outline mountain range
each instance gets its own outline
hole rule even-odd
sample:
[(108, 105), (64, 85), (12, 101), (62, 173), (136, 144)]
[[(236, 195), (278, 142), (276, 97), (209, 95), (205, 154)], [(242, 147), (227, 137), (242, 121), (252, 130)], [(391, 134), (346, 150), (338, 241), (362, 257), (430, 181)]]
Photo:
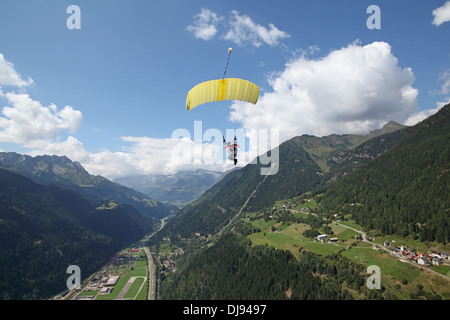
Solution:
[(101, 176), (90, 175), (79, 163), (71, 160), (64, 156), (52, 156), (46, 155), (33, 157), (12, 152), (0, 152), (0, 167), (27, 177), (40, 184), (54, 184), (77, 192), (89, 198), (111, 200), (120, 203), (132, 205), (145, 217), (160, 219), (177, 212), (178, 208), (172, 205), (157, 201), (142, 193), (130, 188), (111, 181)]
[(379, 130), (368, 135), (330, 135), (322, 138), (309, 135), (295, 137), (279, 145), (279, 169), (276, 175), (261, 175), (259, 170), (263, 167), (257, 158), (256, 164), (250, 164), (238, 170), (231, 171), (204, 193), (202, 197), (185, 206), (171, 223), (165, 227), (165, 232), (160, 234), (171, 233), (176, 234), (183, 238), (188, 237), (195, 233), (213, 234), (224, 227), (237, 214), (245, 203), (245, 211), (261, 210), (272, 206), (275, 201), (295, 197), (309, 191), (315, 190), (336, 180), (378, 156), (396, 144), (410, 128), (391, 122), (383, 130)]
[[(259, 160), (227, 175), (196, 200), (185, 206), (148, 244), (156, 251), (163, 245), (165, 251), (169, 245), (185, 253), (175, 259), (176, 272), (169, 272), (162, 266), (160, 291), (163, 299), (388, 299), (407, 298), (448, 299), (449, 293), (444, 280), (437, 295), (437, 284), (433, 286), (420, 277), (393, 271), (382, 281), (391, 281), (389, 290), (368, 290), (363, 264), (356, 262), (373, 256), (364, 244), (348, 253), (353, 246), (358, 246), (358, 239), (351, 244), (326, 247), (306, 240), (312, 234), (313, 239), (321, 232), (333, 234), (332, 220), (337, 215), (345, 220), (352, 219), (370, 235), (391, 236), (408, 244), (408, 239), (418, 242), (418, 246), (425, 248), (431, 244), (447, 250), (450, 232), (449, 210), (450, 206), (450, 103), (433, 115), (412, 127), (399, 126), (392, 122), (380, 130), (365, 136), (351, 135), (331, 135), (322, 138), (306, 135), (293, 138), (279, 145), (279, 172), (272, 176), (261, 176)], [(293, 213), (289, 210), (280, 210), (275, 203), (295, 203), (314, 214)], [(380, 255), (378, 262), (395, 264), (398, 260)], [(412, 279), (418, 283), (416, 288), (405, 288)], [(423, 284), (427, 285), (430, 292), (424, 293)]]
[[(253, 163), (223, 175), (207, 172), (181, 172), (171, 177), (143, 177), (135, 182), (128, 180), (129, 185), (140, 186), (141, 192), (101, 177), (90, 175), (80, 164), (65, 157), (53, 156), (32, 157), (9, 152), (0, 152), (0, 299), (43, 299), (64, 289), (67, 265), (81, 266), (84, 275), (90, 274), (108, 260), (115, 251), (140, 239), (154, 228), (155, 219), (174, 216), (148, 243), (155, 251), (170, 238), (170, 246), (181, 248), (184, 254), (177, 258), (177, 271), (161, 282), (161, 297), (169, 299), (282, 299), (286, 297), (300, 299), (352, 299), (357, 293), (366, 298), (382, 299), (383, 292), (365, 289), (362, 266), (338, 254), (322, 257), (301, 248), (295, 254), (268, 246), (255, 246), (247, 236), (258, 229), (248, 221), (248, 215), (259, 214), (269, 217), (276, 202), (311, 197), (317, 202), (317, 213), (321, 218), (308, 217), (307, 224), (320, 226), (335, 213), (350, 216), (367, 230), (382, 234), (408, 235), (420, 241), (436, 241), (446, 245), (450, 233), (448, 216), (450, 187), (450, 105), (446, 105), (436, 114), (410, 128), (391, 122), (367, 135), (330, 135), (323, 137), (304, 135), (293, 138), (279, 145), (279, 169), (276, 175), (261, 175), (262, 164), (258, 157)], [(148, 178), (160, 182), (159, 202), (142, 191), (158, 189)], [(183, 206), (181, 210), (172, 204), (161, 202), (162, 197), (167, 201)]]
[(106, 263), (115, 252), (125, 246), (140, 239), (154, 228), (151, 219), (143, 217), (135, 208), (127, 204), (119, 204), (105, 208), (105, 200), (88, 198), (74, 191), (54, 185), (46, 185), (38, 184), (28, 178), (1, 168), (0, 170), (0, 299), (45, 299), (65, 289), (66, 270), (69, 265), (76, 265), (80, 267), (83, 276), (87, 276)]
[(77, 162), (73, 162), (68, 157), (52, 156), (41, 156), (33, 157), (10, 152), (0, 152), (0, 235), (2, 240), (0, 244), (0, 299), (45, 299), (65, 289), (66, 269), (68, 265), (78, 265), (85, 276), (95, 271), (109, 260), (114, 253), (126, 246), (140, 239), (154, 230), (157, 220), (178, 213), (177, 207), (154, 200), (135, 190), (110, 181), (104, 177), (91, 175)]
[(113, 181), (134, 189), (143, 193), (158, 201), (165, 203), (169, 203), (176, 206), (181, 207), (194, 200), (200, 197), (207, 189), (213, 185), (222, 177), (223, 173), (199, 169), (192, 171), (180, 171), (172, 175), (145, 175), (131, 176), (118, 178)]

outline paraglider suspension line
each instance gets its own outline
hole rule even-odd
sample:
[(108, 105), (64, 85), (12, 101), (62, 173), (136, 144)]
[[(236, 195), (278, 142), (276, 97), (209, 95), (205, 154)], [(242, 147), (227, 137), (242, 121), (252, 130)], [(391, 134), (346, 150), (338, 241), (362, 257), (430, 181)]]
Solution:
[(231, 53), (232, 52), (229, 52), (227, 61), (225, 70), (223, 76), (224, 79), (227, 71), (228, 66)]

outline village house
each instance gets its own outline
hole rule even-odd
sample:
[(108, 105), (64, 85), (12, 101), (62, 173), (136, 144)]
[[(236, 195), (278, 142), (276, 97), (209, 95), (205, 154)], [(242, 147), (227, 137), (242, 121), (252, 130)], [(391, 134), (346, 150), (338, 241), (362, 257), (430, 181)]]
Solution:
[(400, 248), (396, 247), (392, 247), (391, 250), (391, 251), (396, 253), (400, 253)]
[(442, 257), (441, 254), (435, 251), (432, 251), (429, 255), (434, 258), (443, 259), (443, 255)]
[(175, 262), (169, 259), (165, 261), (164, 260), (164, 264), (167, 268), (171, 268), (175, 267)]
[(436, 258), (438, 257), (433, 257), (432, 260), (432, 264), (435, 265), (441, 265), (442, 263), (442, 259)]
[(413, 252), (414, 251), (410, 248), (405, 246), (401, 246), (400, 249), (402, 253), (405, 252), (403, 253), (408, 254), (409, 252)]
[(428, 266), (429, 264), (429, 260), (425, 258), (422, 257), (417, 259), (417, 263), (420, 265)]
[(325, 235), (319, 235), (317, 236), (317, 240), (321, 241), (319, 240), (324, 240), (328, 237)]
[(429, 266), (430, 264), (435, 265), (441, 265), (444, 259), (444, 254), (434, 251), (429, 252), (425, 254), (420, 252), (415, 253), (411, 248), (404, 246), (400, 246), (396, 247), (390, 247), (391, 255), (395, 256), (396, 254), (400, 254), (405, 257), (411, 260), (414, 260), (417, 264), (425, 266)]

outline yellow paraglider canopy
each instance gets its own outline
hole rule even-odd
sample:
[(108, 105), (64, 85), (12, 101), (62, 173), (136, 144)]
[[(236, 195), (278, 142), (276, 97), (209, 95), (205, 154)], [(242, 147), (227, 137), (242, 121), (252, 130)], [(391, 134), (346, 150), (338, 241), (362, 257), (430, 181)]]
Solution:
[(223, 79), (206, 81), (195, 86), (188, 92), (186, 100), (186, 107), (188, 111), (197, 106), (205, 103), (226, 100), (235, 100), (246, 101), (256, 105), (259, 94), (259, 87), (253, 83), (249, 81), (237, 78), (225, 78)]
[(233, 48), (228, 48), (228, 58), (224, 74), (222, 79), (206, 81), (195, 86), (188, 92), (186, 100), (186, 107), (188, 111), (197, 106), (205, 103), (226, 100), (237, 100), (250, 102), (256, 104), (259, 94), (259, 87), (250, 81), (236, 78), (225, 78), (229, 60)]

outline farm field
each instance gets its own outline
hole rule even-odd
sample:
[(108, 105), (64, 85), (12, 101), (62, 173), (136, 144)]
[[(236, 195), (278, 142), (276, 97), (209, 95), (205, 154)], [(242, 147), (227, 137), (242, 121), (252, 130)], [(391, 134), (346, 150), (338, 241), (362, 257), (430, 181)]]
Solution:
[[(389, 290), (393, 300), (426, 299), (432, 299), (439, 296), (445, 299), (450, 299), (450, 280), (435, 274), (431, 271), (450, 276), (450, 265), (430, 266), (424, 269), (393, 256), (386, 250), (375, 250), (373, 244), (355, 239), (358, 232), (347, 227), (358, 230), (362, 229), (352, 221), (345, 221), (338, 224), (334, 223), (329, 224), (330, 229), (333, 237), (338, 238), (338, 242), (330, 243), (305, 236), (304, 232), (312, 229), (307, 223), (295, 223), (287, 221), (257, 219), (257, 215), (251, 215), (252, 219), (248, 220), (257, 231), (246, 236), (251, 240), (252, 245), (268, 245), (283, 250), (289, 250), (294, 256), (298, 257), (301, 250), (308, 250), (325, 257), (334, 254), (339, 254), (366, 267), (373, 266), (378, 266), (380, 270), (382, 287)], [(410, 246), (417, 250), (425, 252), (430, 251), (430, 246), (413, 239), (406, 239), (399, 236), (373, 238), (373, 242), (382, 248), (384, 241), (391, 241), (396, 246)], [(319, 228), (318, 232), (322, 233), (323, 229)]]
[[(81, 289), (67, 296), (68, 298), (76, 300), (146, 300), (148, 288), (148, 269), (147, 260), (143, 249), (136, 249), (132, 250), (129, 248), (120, 252), (111, 260), (109, 264), (105, 266), (86, 280)], [(117, 283), (110, 285), (106, 284), (108, 280), (118, 276)], [(107, 293), (102, 291), (107, 290)]]
[[(323, 255), (328, 255), (337, 253), (345, 247), (345, 245), (339, 244), (329, 244), (325, 242), (323, 243), (317, 240), (304, 237), (303, 232), (312, 228), (308, 225), (303, 223), (295, 223), (291, 224), (281, 223), (276, 223), (273, 221), (264, 222), (264, 220), (254, 220), (253, 225), (261, 230), (261, 232), (254, 233), (248, 236), (253, 245), (263, 245), (267, 244), (280, 249), (291, 251), (294, 255), (298, 254), (300, 247)], [(276, 227), (276, 231), (272, 231), (272, 227)]]
[(117, 299), (132, 300), (146, 300), (148, 287), (147, 277), (148, 273), (147, 261), (142, 250), (138, 253), (131, 254), (136, 257), (136, 259), (133, 266), (127, 265), (121, 265), (115, 270), (111, 272), (111, 274), (120, 276), (119, 281), (110, 294), (100, 295), (96, 296), (96, 300), (113, 300)]

